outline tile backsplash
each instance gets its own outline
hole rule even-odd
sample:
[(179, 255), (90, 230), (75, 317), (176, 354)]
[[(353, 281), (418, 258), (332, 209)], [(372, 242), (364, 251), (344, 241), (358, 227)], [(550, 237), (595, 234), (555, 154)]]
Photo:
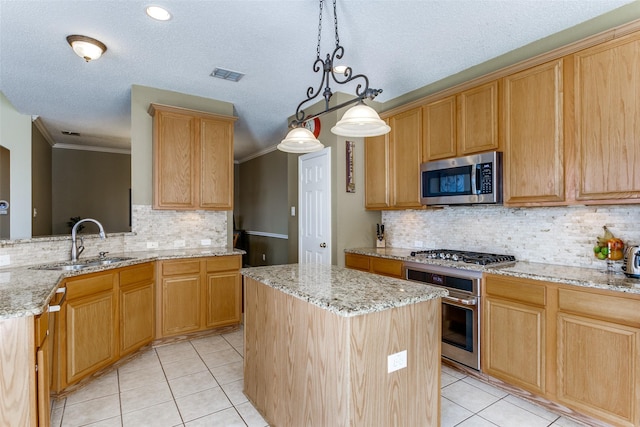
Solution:
[(602, 226), (606, 225), (616, 237), (620, 238), (627, 244), (640, 244), (640, 205), (590, 206), (520, 208), (510, 208), (502, 206), (476, 205), (445, 207), (441, 209), (396, 211), (383, 211), (382, 220), (385, 225), (386, 244), (393, 247), (414, 248), (417, 242), (422, 242), (423, 249), (443, 248), (508, 254), (516, 256), (517, 260), (594, 268), (604, 268), (605, 262), (595, 258), (592, 249), (596, 242), (596, 237), (603, 234)]
[[(146, 242), (157, 242), (158, 250), (174, 248), (179, 243), (189, 248), (199, 247), (203, 238), (211, 240), (211, 247), (223, 247), (227, 245), (227, 211), (188, 211), (154, 210), (148, 205), (133, 205), (132, 211), (133, 232), (111, 234), (106, 230), (108, 238), (102, 240), (95, 234), (82, 235), (86, 248), (81, 257), (86, 258), (96, 256), (103, 251), (115, 254), (127, 251), (148, 251)], [(9, 255), (11, 264), (4, 267), (11, 267), (61, 261), (70, 259), (70, 235), (58, 236), (0, 242), (0, 256)]]

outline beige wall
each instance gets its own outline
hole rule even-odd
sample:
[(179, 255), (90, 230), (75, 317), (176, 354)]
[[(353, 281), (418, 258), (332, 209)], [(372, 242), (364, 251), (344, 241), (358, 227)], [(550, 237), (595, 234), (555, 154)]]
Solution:
[(32, 207), (34, 211), (32, 218), (32, 236), (45, 236), (52, 235), (52, 147), (36, 126), (32, 123)]
[[(22, 239), (31, 237), (31, 196), (31, 116), (19, 113), (0, 91), (0, 145), (10, 150), (10, 193), (12, 197), (10, 204), (11, 219), (10, 230), (11, 239)], [(18, 197), (21, 195), (28, 195), (25, 197)]]
[(53, 190), (52, 205), (53, 209), (52, 218), (52, 235), (69, 234), (71, 230), (67, 223), (71, 217), (94, 218), (100, 222), (107, 233), (130, 231), (129, 194), (131, 178), (131, 155), (102, 152), (66, 149), (54, 149), (52, 159), (52, 174)]

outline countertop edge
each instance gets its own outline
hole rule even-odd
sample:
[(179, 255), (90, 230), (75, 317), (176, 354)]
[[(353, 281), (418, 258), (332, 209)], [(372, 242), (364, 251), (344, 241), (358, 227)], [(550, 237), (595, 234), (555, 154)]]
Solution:
[[(3, 292), (2, 285), (11, 288), (11, 275), (29, 276), (29, 282), (42, 282), (36, 286), (43, 297), (37, 297), (38, 301), (42, 301), (18, 308), (3, 308), (0, 300), (0, 321), (13, 318), (33, 316), (37, 316), (45, 312), (46, 307), (54, 296), (56, 290), (63, 281), (68, 278), (151, 262), (174, 259), (183, 259), (224, 256), (243, 255), (246, 251), (233, 248), (216, 247), (208, 249), (196, 248), (182, 248), (174, 250), (148, 251), (125, 252), (110, 255), (115, 256), (130, 257), (130, 259), (99, 266), (89, 267), (76, 271), (40, 270), (35, 267), (42, 265), (55, 264), (55, 262), (20, 266), (0, 269), (0, 296)], [(20, 286), (20, 282), (16, 287)]]

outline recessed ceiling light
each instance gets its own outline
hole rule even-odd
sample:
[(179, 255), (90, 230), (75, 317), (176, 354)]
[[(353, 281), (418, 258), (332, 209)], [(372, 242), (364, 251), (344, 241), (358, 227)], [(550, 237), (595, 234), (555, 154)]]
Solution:
[(230, 81), (237, 82), (245, 75), (239, 72), (228, 70), (220, 68), (215, 68), (210, 76)]
[(147, 6), (146, 11), (147, 15), (152, 18), (161, 21), (166, 21), (170, 19), (171, 19), (171, 14), (165, 9), (159, 6)]

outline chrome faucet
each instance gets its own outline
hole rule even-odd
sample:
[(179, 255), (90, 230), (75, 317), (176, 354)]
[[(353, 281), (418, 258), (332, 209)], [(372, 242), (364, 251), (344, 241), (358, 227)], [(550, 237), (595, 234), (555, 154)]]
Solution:
[(100, 222), (95, 219), (88, 218), (82, 219), (75, 223), (72, 229), (71, 236), (72, 243), (71, 252), (71, 262), (77, 262), (78, 258), (84, 249), (83, 240), (80, 236), (80, 247), (77, 246), (77, 238), (76, 240), (77, 229), (80, 224), (84, 222), (92, 222), (96, 224), (99, 228), (99, 235), (101, 239), (106, 239), (105, 233), (103, 227)]

